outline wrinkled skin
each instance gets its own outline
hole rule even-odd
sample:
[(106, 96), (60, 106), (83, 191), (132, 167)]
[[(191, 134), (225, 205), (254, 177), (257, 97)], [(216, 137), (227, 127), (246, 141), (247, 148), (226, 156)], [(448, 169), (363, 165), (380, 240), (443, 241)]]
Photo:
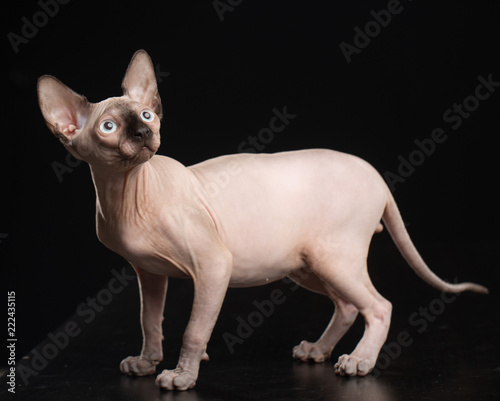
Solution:
[(334, 151), (317, 149), (267, 155), (243, 154), (220, 157), (189, 167), (167, 157), (155, 155), (160, 143), (161, 102), (158, 94), (152, 62), (143, 50), (134, 55), (123, 81), (124, 95), (93, 104), (52, 77), (44, 76), (39, 80), (38, 91), (40, 106), (48, 126), (73, 155), (89, 163), (97, 195), (96, 210), (97, 235), (102, 243), (129, 261), (138, 274), (141, 297), (141, 321), (144, 339), (141, 355), (123, 360), (119, 368), (127, 374), (140, 376), (154, 374), (162, 358), (162, 320), (168, 277), (189, 278), (194, 281), (194, 302), (176, 369), (163, 371), (155, 381), (160, 388), (171, 390), (186, 390), (195, 387), (201, 360), (208, 360), (206, 348), (228, 287), (244, 287), (261, 285), (288, 277), (306, 288), (329, 297), (336, 305), (335, 314), (321, 338), (315, 343), (303, 342), (294, 348), (292, 356), (303, 361), (322, 362), (330, 358), (333, 349), (361, 312), (366, 324), (365, 334), (352, 354), (341, 356), (335, 366), (337, 374), (364, 376), (372, 370), (388, 332), (392, 306), (374, 289), (367, 272), (366, 259), (372, 235), (382, 230), (381, 218), (403, 255), (420, 277), (440, 290), (454, 292), (468, 290), (487, 292), (485, 288), (472, 283), (450, 284), (443, 282), (428, 269), (411, 242), (390, 192), (379, 174), (367, 163), (356, 157)]

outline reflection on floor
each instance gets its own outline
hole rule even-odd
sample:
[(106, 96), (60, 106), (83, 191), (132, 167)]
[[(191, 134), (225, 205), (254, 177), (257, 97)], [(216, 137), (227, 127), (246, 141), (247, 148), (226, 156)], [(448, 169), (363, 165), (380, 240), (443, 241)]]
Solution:
[[(79, 329), (79, 334), (59, 344), (54, 339), (67, 325), (67, 321), (18, 364), (16, 395), (18, 399), (43, 401), (74, 400), (194, 401), (211, 400), (358, 400), (374, 401), (417, 400), (487, 400), (500, 399), (500, 337), (498, 285), (487, 272), (490, 282), (469, 267), (494, 259), (496, 247), (482, 247), (480, 254), (470, 248), (463, 251), (454, 247), (425, 250), (427, 258), (443, 262), (442, 253), (450, 255), (449, 266), (440, 266), (443, 271), (461, 278), (485, 283), (493, 292), (489, 295), (463, 294), (456, 298), (446, 297), (423, 284), (401, 261), (388, 260), (375, 253), (370, 270), (375, 285), (395, 306), (389, 337), (379, 359), (377, 374), (362, 378), (337, 377), (332, 366), (339, 355), (352, 351), (363, 332), (363, 323), (360, 318), (334, 351), (334, 359), (323, 364), (301, 363), (291, 359), (291, 349), (303, 339), (315, 340), (329, 321), (334, 308), (327, 299), (282, 282), (252, 289), (229, 290), (208, 350), (211, 360), (202, 364), (196, 389), (186, 392), (159, 391), (154, 383), (154, 376), (139, 378), (123, 376), (117, 368), (121, 359), (139, 352), (141, 345), (138, 293), (136, 281), (115, 297), (90, 321), (89, 317), (76, 314), (68, 319)], [(164, 346), (165, 358), (158, 370), (175, 367), (184, 328), (188, 320), (192, 295), (192, 283), (172, 280), (167, 297)], [(270, 316), (256, 319), (250, 334), (229, 346), (226, 333), (237, 335), (239, 326), (276, 288), (281, 291), (286, 302), (276, 305)], [(3, 385), (1, 399), (11, 398)]]

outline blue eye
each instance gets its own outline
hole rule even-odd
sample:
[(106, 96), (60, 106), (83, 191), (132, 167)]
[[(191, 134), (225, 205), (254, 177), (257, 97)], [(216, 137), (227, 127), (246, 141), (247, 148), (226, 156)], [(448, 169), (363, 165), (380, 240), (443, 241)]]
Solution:
[(154, 113), (150, 110), (146, 110), (148, 109), (144, 110), (140, 113), (141, 117), (145, 122), (152, 122), (154, 119)]
[(107, 119), (100, 123), (99, 130), (104, 133), (106, 134), (110, 134), (116, 131), (118, 127), (118, 126), (113, 120)]

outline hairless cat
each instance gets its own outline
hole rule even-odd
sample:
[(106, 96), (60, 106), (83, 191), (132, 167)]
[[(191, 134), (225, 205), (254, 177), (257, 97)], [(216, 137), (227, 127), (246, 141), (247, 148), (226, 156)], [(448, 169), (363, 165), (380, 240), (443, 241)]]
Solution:
[[(188, 167), (166, 156), (155, 155), (160, 145), (160, 124), (162, 109), (151, 58), (141, 49), (133, 56), (122, 83), (123, 95), (92, 103), (51, 76), (42, 76), (38, 83), (39, 104), (47, 125), (71, 154), (89, 164), (96, 192), (96, 221), (98, 238), (103, 244), (129, 261), (136, 271), (140, 285), (143, 344), (141, 355), (124, 359), (119, 367), (124, 373), (141, 376), (153, 374), (162, 359), (162, 323), (168, 277), (191, 278), (194, 282), (194, 299), (190, 320), (183, 336), (183, 344), (176, 369), (163, 371), (156, 379), (157, 386), (166, 389), (186, 390), (195, 387), (201, 360), (208, 360), (206, 349), (228, 287), (244, 287), (261, 285), (288, 277), (307, 289), (328, 296), (335, 304), (334, 316), (322, 336), (314, 344), (304, 341), (294, 348), (293, 356), (303, 361), (321, 362), (329, 358), (336, 344), (353, 323), (359, 312), (365, 320), (365, 333), (352, 354), (341, 356), (335, 366), (337, 374), (364, 376), (371, 372), (388, 334), (392, 305), (375, 290), (369, 277), (366, 264), (369, 245), (373, 234), (382, 231), (382, 220), (398, 248), (408, 263), (423, 280), (440, 291), (456, 293), (468, 290), (483, 293), (489, 292), (485, 287), (471, 283), (452, 284), (442, 281), (427, 266), (411, 241), (392, 195), (381, 176), (366, 162), (355, 156), (330, 150), (317, 149), (269, 154), (240, 154), (219, 157)], [(221, 174), (230, 178), (226, 185), (215, 193), (208, 190)]]

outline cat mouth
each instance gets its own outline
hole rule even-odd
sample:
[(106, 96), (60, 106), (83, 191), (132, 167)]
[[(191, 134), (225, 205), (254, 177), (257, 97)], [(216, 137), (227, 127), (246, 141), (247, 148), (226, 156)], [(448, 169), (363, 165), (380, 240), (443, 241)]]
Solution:
[(160, 145), (160, 141), (152, 138), (149, 140), (147, 140), (143, 142), (142, 146), (138, 146), (139, 150), (138, 150), (137, 154), (150, 153), (155, 154), (157, 151)]
[(155, 155), (157, 151), (159, 146), (158, 147), (150, 145), (151, 144), (144, 144), (139, 150), (133, 158), (136, 161), (142, 162), (146, 161), (150, 159)]
[(160, 144), (159, 138), (151, 138), (145, 141), (132, 141), (126, 140), (121, 143), (119, 147), (119, 151), (122, 159), (128, 161), (128, 163), (137, 164), (143, 163), (151, 159), (156, 153), (159, 148)]
[(156, 153), (159, 147), (160, 146), (156, 146), (148, 144), (144, 144), (140, 150), (139, 149), (139, 153), (146, 152), (150, 152), (154, 154)]
[(156, 151), (147, 146), (143, 146), (137, 153), (135, 157), (136, 159), (139, 158), (147, 157), (149, 158), (153, 156), (156, 152)]

